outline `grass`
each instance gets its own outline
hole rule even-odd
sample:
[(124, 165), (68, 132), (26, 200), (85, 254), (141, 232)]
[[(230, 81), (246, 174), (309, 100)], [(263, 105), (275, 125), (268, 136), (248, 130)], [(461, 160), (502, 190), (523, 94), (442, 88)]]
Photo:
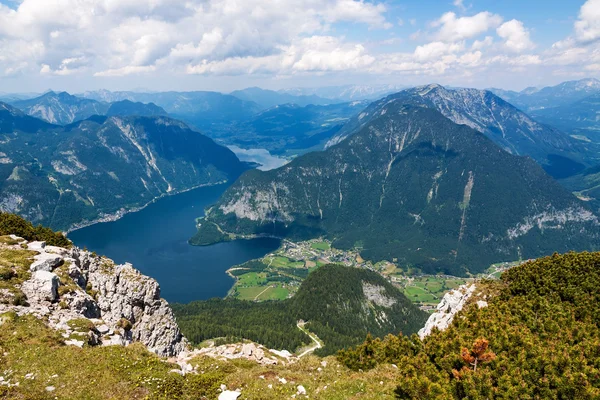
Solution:
[(325, 242), (317, 242), (311, 244), (311, 248), (322, 251), (329, 250), (331, 247), (329, 243)]
[(257, 286), (265, 284), (267, 282), (266, 277), (266, 273), (251, 272), (238, 276), (238, 286)]
[(266, 287), (260, 286), (254, 286), (252, 287), (237, 287), (237, 293), (236, 298), (240, 299), (241, 300), (253, 300), (262, 292), (266, 289)]
[(288, 289), (281, 287), (269, 287), (266, 291), (259, 295), (257, 299), (262, 301), (267, 300), (285, 300), (288, 296), (290, 292)]
[[(168, 396), (173, 375), (168, 372), (173, 367), (147, 351), (142, 345), (135, 345), (124, 347), (113, 346), (100, 348), (81, 348), (63, 345), (63, 339), (59, 333), (48, 328), (40, 321), (31, 316), (19, 317), (14, 316), (3, 317), (4, 322), (0, 331), (0, 363), (3, 367), (0, 374), (12, 384), (19, 382), (19, 386), (8, 387), (0, 386), (0, 398), (21, 399), (47, 399), (54, 398), (77, 399), (102, 399), (123, 398), (134, 399), (153, 398), (196, 398), (191, 393), (186, 397)], [(51, 394), (45, 390), (50, 385), (56, 389)], [(34, 379), (25, 379), (26, 374), (34, 374)], [(212, 393), (216, 397), (216, 388)]]
[(0, 265), (12, 267), (17, 267), (21, 269), (28, 269), (33, 262), (33, 256), (39, 253), (34, 251), (3, 248), (0, 248)]
[(417, 286), (409, 286), (404, 289), (404, 293), (411, 301), (421, 303), (436, 303), (439, 301), (435, 296), (421, 288)]
[(271, 266), (275, 268), (301, 268), (305, 265), (304, 264), (303, 262), (292, 261), (286, 257), (279, 256), (275, 256), (272, 260)]
[(9, 245), (16, 245), (20, 242), (18, 241), (13, 239), (9, 236), (5, 235), (6, 236), (0, 236), (0, 244)]
[(4, 289), (11, 293), (12, 298), (4, 298), (0, 301), (7, 302), (12, 302), (13, 305), (23, 305), (25, 302), (25, 296), (21, 290), (17, 286), (30, 279), (31, 275), (29, 268), (33, 260), (33, 256), (38, 253), (34, 251), (0, 248), (0, 289)]

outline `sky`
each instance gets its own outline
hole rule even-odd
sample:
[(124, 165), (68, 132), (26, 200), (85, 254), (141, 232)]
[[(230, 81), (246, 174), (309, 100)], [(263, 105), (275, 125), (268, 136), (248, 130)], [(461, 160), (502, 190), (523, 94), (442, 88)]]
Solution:
[(549, 86), (563, 81), (600, 76), (600, 0), (238, 0), (0, 0), (0, 92), (42, 92), (49, 89), (82, 92), (88, 90), (215, 90), (225, 92), (252, 86), (274, 89), (360, 84), (420, 85), (435, 82), (443, 85), (520, 90), (532, 86)]

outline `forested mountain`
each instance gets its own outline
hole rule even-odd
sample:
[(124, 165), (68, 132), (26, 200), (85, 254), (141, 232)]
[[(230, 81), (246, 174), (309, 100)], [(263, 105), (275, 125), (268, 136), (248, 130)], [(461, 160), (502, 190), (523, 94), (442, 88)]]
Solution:
[(508, 91), (497, 89), (490, 89), (496, 94), (511, 103), (525, 111), (531, 111), (562, 106), (577, 102), (591, 95), (600, 94), (600, 81), (594, 78), (588, 78), (579, 80), (564, 82), (555, 86), (545, 87), (540, 89), (528, 88), (520, 92)]
[(37, 118), (31, 117), (25, 114), (21, 111), (5, 103), (0, 102), (0, 132), (8, 132), (13, 130), (31, 133), (46, 130), (59, 128), (55, 125), (53, 125)]
[(101, 103), (97, 101), (73, 96), (68, 93), (64, 92), (57, 93), (53, 92), (49, 92), (41, 96), (31, 99), (16, 101), (11, 104), (29, 115), (46, 121), (54, 124), (65, 125), (70, 123), (88, 118), (94, 115), (105, 115), (110, 105), (105, 103)]
[(297, 238), (328, 236), (338, 248), (360, 247), (362, 256), (374, 260), (397, 259), (401, 265), (413, 265), (427, 272), (444, 271), (454, 275), (481, 271), (494, 262), (536, 257), (556, 251), (597, 248), (599, 238), (599, 220), (586, 205), (564, 189), (529, 158), (510, 155), (480, 133), (464, 125), (457, 125), (432, 108), (402, 104), (402, 100), (392, 98), (355, 133), (347, 139), (323, 152), (309, 153), (278, 169), (266, 172), (249, 171), (227, 190), (217, 204), (209, 210), (200, 230), (209, 229), (216, 223), (223, 231), (235, 234), (265, 234)]
[(327, 105), (309, 105), (304, 107), (294, 104), (286, 104), (273, 107), (257, 114), (247, 121), (227, 126), (220, 130), (212, 130), (212, 136), (224, 143), (237, 145), (241, 147), (258, 148), (264, 148), (275, 154), (304, 152), (315, 149), (322, 149), (327, 141), (338, 132), (349, 119), (356, 115), (368, 104), (366, 102), (356, 102)]
[(320, 97), (314, 94), (308, 95), (297, 95), (269, 90), (262, 89), (257, 87), (252, 87), (241, 90), (237, 90), (229, 94), (242, 100), (256, 103), (265, 109), (284, 104), (294, 104), (302, 107), (309, 105), (325, 105), (342, 102), (339, 100), (333, 100)]
[(186, 92), (154, 92), (150, 93), (128, 92), (112, 92), (104, 90), (93, 92), (86, 92), (79, 95), (85, 98), (106, 102), (115, 102), (125, 100), (144, 103), (153, 103), (161, 107), (173, 117), (182, 120), (199, 128), (210, 128), (213, 124), (226, 123), (247, 119), (261, 110), (261, 106), (253, 102), (241, 100), (234, 96), (213, 92), (204, 91)]
[(500, 282), (488, 282), (478, 287), (481, 299), (486, 296), (483, 309), (474, 300), (457, 315), (447, 330), (434, 332), (422, 342), (416, 337), (389, 337), (384, 340), (369, 340), (354, 350), (342, 352), (337, 357), (352, 369), (366, 371), (380, 364), (395, 364), (401, 377), (397, 382), (396, 397), (402, 399), (482, 399), (487, 398), (528, 399), (595, 399), (600, 397), (600, 383), (598, 379), (598, 362), (600, 355), (600, 267), (600, 253), (570, 253), (565, 255), (555, 255), (522, 265), (505, 272)]
[(246, 168), (229, 149), (216, 144), (209, 138), (192, 130), (179, 121), (164, 117), (106, 117), (98, 116), (63, 127), (55, 126), (24, 115), (8, 106), (0, 106), (0, 140), (3, 144), (0, 156), (0, 210), (20, 214), (36, 224), (40, 223), (63, 230), (83, 221), (97, 219), (104, 214), (141, 206), (161, 195), (202, 185), (234, 179)]
[(173, 307), (184, 335), (197, 344), (211, 338), (228, 336), (239, 340), (243, 338), (253, 340), (272, 348), (286, 349), (292, 351), (312, 341), (295, 324), (300, 320), (305, 320), (311, 332), (315, 332), (326, 345), (316, 354), (333, 354), (338, 350), (361, 342), (368, 333), (381, 337), (389, 333), (413, 334), (422, 327), (427, 317), (426, 313), (421, 311), (396, 288), (377, 273), (367, 270), (328, 264), (311, 273), (293, 298), (283, 301), (258, 303), (236, 300), (212, 300), (204, 302), (195, 302), (185, 305), (177, 304)]
[(539, 123), (515, 107), (488, 91), (482, 91), (475, 89), (448, 89), (439, 85), (429, 85), (402, 91), (373, 103), (358, 116), (345, 126), (335, 138), (330, 141), (330, 145), (337, 143), (379, 115), (389, 102), (393, 101), (430, 107), (439, 111), (448, 118), (458, 124), (464, 124), (483, 133), (505, 150), (516, 155), (528, 155), (540, 163), (552, 176), (562, 178), (578, 172), (586, 167), (582, 164), (593, 165), (598, 158), (598, 146), (575, 140), (568, 135), (556, 129)]

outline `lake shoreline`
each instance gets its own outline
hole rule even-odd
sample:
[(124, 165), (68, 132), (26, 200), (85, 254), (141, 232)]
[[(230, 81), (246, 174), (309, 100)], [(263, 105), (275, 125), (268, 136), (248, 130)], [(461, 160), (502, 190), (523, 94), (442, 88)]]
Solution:
[(141, 206), (128, 209), (123, 208), (111, 214), (103, 214), (101, 217), (91, 221), (85, 221), (71, 226), (64, 234), (68, 237), (69, 234), (78, 230), (92, 226), (97, 224), (116, 221), (128, 214), (138, 212), (166, 197), (172, 196), (184, 193), (204, 187), (208, 187), (222, 185), (228, 183), (228, 179), (220, 182), (197, 185), (190, 188), (177, 191), (168, 192), (154, 198), (145, 204)]

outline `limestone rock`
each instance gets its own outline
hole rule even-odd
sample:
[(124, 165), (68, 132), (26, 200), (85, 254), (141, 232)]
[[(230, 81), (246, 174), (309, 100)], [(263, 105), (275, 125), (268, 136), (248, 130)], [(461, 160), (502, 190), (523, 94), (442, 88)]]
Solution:
[(69, 308), (87, 318), (100, 318), (101, 314), (100, 310), (94, 299), (86, 293), (81, 291), (77, 291), (69, 294), (63, 297), (63, 300), (68, 304)]
[(431, 334), (432, 330), (434, 327), (440, 330), (445, 330), (452, 322), (456, 314), (461, 311), (467, 301), (472, 295), (476, 288), (474, 284), (469, 285), (464, 285), (444, 295), (441, 302), (438, 304), (436, 312), (431, 315), (422, 329), (418, 333), (421, 339), (422, 339)]
[[(160, 288), (155, 280), (140, 273), (129, 264), (115, 266), (112, 261), (75, 247), (68, 249), (47, 245), (43, 242), (29, 242), (22, 240), (28, 249), (38, 252), (30, 268), (33, 276), (21, 285), (21, 289), (27, 297), (29, 306), (13, 306), (8, 302), (0, 305), (0, 312), (15, 311), (19, 315), (32, 315), (47, 320), (50, 327), (61, 331), (67, 339), (73, 331), (69, 326), (69, 321), (76, 319), (87, 318), (98, 328), (85, 332), (87, 343), (94, 345), (127, 345), (135, 341), (143, 343), (150, 350), (161, 356), (176, 356), (188, 348), (188, 343), (181, 333), (177, 324), (173, 313), (167, 302), (160, 298)], [(131, 323), (131, 329), (123, 330), (118, 335), (116, 323), (123, 318)], [(51, 272), (64, 263), (68, 263), (68, 268), (60, 273), (61, 278)], [(78, 340), (66, 340), (67, 344), (82, 346), (84, 341)], [(70, 289), (59, 296), (59, 288), (61, 284)]]
[(38, 255), (34, 256), (34, 261), (30, 267), (30, 271), (34, 272), (37, 271), (44, 271), (51, 272), (63, 262), (63, 257), (57, 254), (43, 252)]
[(39, 303), (44, 302), (55, 302), (58, 298), (58, 289), (60, 282), (58, 276), (54, 273), (42, 270), (38, 270), (32, 276), (32, 278), (22, 284), (22, 290), (26, 296), (29, 302)]

